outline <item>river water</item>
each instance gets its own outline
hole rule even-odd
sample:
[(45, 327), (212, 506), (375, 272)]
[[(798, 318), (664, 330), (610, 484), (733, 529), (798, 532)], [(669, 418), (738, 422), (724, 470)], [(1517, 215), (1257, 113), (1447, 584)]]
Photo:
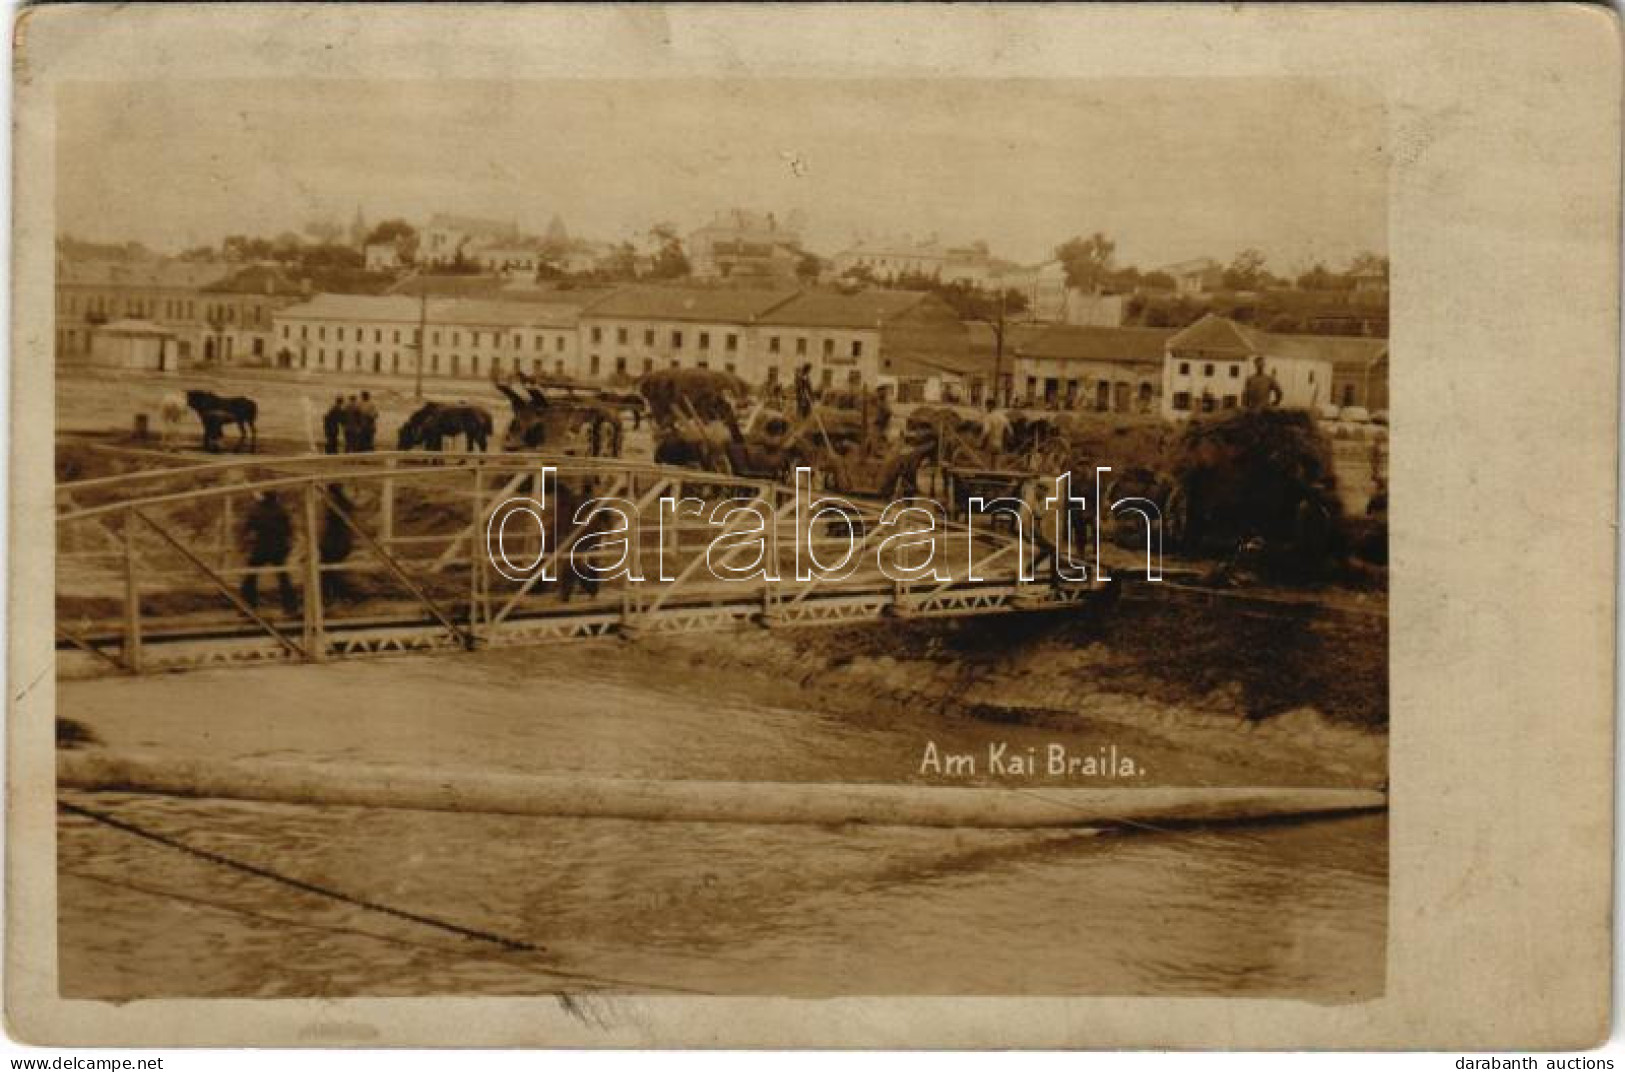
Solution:
[[(538, 947), (520, 951), (292, 888), (67, 814), (59, 827), (62, 991), (67, 996), (314, 996), (482, 993), (527, 994), (596, 989), (778, 995), (929, 994), (1272, 995), (1335, 1003), (1372, 997), (1383, 990), (1387, 901), (1386, 817), (1372, 816), (1297, 824), (1122, 835), (566, 820), (64, 793), (64, 797), (193, 846), (384, 905)], [(1065, 733), (894, 709), (860, 720), (782, 701), (692, 666), (679, 682), (607, 645), (527, 652), (61, 683), (61, 714), (87, 725), (105, 745), (201, 757), (250, 755), (632, 776), (792, 780), (916, 781), (922, 740), (947, 748), (1061, 739), (1081, 750), (1106, 739), (1086, 716)], [(1165, 781), (1212, 781), (1179, 739), (1112, 726), (1110, 738)]]

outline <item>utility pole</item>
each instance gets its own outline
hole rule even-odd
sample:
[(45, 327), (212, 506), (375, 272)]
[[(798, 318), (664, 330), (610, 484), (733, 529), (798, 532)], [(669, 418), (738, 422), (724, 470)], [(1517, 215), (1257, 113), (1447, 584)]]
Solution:
[(1006, 304), (1007, 290), (1001, 287), (999, 291), (999, 310), (996, 319), (989, 318), (985, 320), (993, 330), (995, 337), (995, 365), (993, 381), (991, 388), (991, 397), (1001, 405), (1009, 406), (1009, 399), (1003, 391), (1003, 358), (1006, 328)]
[(420, 283), (420, 317), (418, 331), (417, 352), (414, 399), (422, 400), (425, 357), (425, 350), (427, 342), (427, 287), (424, 275), (420, 271), (412, 277)]

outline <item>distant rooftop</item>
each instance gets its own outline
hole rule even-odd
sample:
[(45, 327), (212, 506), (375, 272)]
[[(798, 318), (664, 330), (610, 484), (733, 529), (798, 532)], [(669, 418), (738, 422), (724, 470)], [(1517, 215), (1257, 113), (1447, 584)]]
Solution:
[(168, 258), (136, 261), (88, 260), (59, 258), (56, 267), (58, 285), (149, 287), (163, 289), (196, 290), (224, 279), (233, 271), (233, 267), (222, 261), (184, 261)]

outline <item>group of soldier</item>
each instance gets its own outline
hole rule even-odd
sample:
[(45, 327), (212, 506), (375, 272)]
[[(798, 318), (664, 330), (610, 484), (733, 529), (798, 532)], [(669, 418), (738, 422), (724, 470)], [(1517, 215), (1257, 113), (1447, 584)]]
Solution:
[[(257, 495), (243, 520), (242, 537), (247, 569), (241, 583), (240, 595), (251, 608), (259, 605), (259, 577), (262, 572), (274, 573), (282, 608), (290, 617), (297, 613), (298, 603), (288, 564), (294, 545), (293, 519), (277, 491), (268, 490)], [(331, 600), (345, 595), (347, 588), (342, 573), (330, 568), (348, 559), (355, 544), (348, 518), (355, 508), (341, 485), (334, 482), (326, 487), (326, 506), (316, 549), (321, 564), (320, 585), (324, 598)]]
[(379, 410), (366, 390), (358, 396), (352, 394), (348, 399), (338, 395), (323, 417), (323, 429), (326, 454), (372, 451), (375, 447)]

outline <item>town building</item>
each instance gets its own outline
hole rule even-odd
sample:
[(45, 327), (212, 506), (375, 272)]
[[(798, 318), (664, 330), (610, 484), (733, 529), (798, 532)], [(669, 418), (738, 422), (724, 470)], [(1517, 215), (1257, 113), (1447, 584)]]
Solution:
[(287, 353), (290, 367), (311, 372), (417, 375), (420, 369), (427, 378), (490, 378), (515, 374), (580, 376), (578, 333), (581, 305), (565, 298), (553, 301), (510, 301), (454, 298), (321, 294), (311, 300), (279, 310), (275, 319), (276, 346)]
[(1176, 333), (1166, 329), (1058, 324), (1017, 328), (1006, 340), (1007, 357), (1018, 396), (1029, 405), (1059, 409), (1130, 414), (1157, 414), (1167, 343)]
[(434, 215), (421, 231), (418, 257), (423, 264), (439, 266), (471, 262), (479, 247), (511, 245), (520, 239), (517, 223), (443, 213)]
[(537, 244), (523, 243), (501, 243), (476, 247), (471, 257), (485, 273), (510, 278), (534, 278), (545, 259)]
[(811, 364), (814, 385), (827, 389), (892, 387), (898, 401), (938, 401), (945, 388), (964, 385), (971, 368), (968, 330), (948, 304), (930, 293), (870, 288), (852, 293), (833, 291), (806, 291), (761, 316), (755, 329), (756, 357), (751, 378), (755, 383), (791, 382), (798, 367)]
[(761, 317), (797, 296), (794, 289), (753, 289), (634, 285), (619, 287), (583, 311), (580, 331), (583, 360), (582, 376), (594, 379), (637, 376), (660, 368), (706, 368), (726, 371), (758, 383), (763, 375), (755, 363), (750, 331)]
[(620, 288), (583, 310), (581, 322), (582, 376), (593, 379), (635, 377), (659, 368), (709, 368), (733, 373), (753, 385), (791, 384), (799, 367), (810, 364), (814, 385), (824, 388), (873, 388), (886, 383), (896, 387), (900, 397), (920, 399), (961, 375), (968, 356), (968, 333), (951, 308), (933, 294), (872, 288), (852, 293), (816, 290), (630, 286)]
[(175, 332), (151, 321), (138, 319), (119, 319), (98, 327), (92, 333), (89, 362), (93, 367), (126, 371), (173, 372), (178, 370), (178, 353)]
[(367, 272), (388, 273), (397, 271), (404, 265), (398, 245), (394, 242), (375, 242), (366, 245), (364, 251), (364, 262)]
[(939, 278), (947, 261), (946, 250), (934, 235), (918, 241), (907, 235), (901, 237), (880, 239), (861, 239), (832, 257), (831, 269), (837, 277), (852, 273), (865, 274), (877, 280), (891, 281), (908, 276)]
[[(1345, 404), (1335, 394), (1337, 386), (1356, 387), (1353, 368), (1360, 367), (1360, 384), (1365, 384), (1364, 371), (1381, 372), (1383, 402), (1386, 398), (1386, 340), (1348, 337), (1267, 333), (1211, 313), (1168, 339), (1163, 371), (1163, 414), (1173, 419), (1239, 407), (1246, 379), (1254, 372), (1254, 359), (1263, 356), (1265, 371), (1274, 376), (1282, 391), (1282, 406), (1319, 410), (1320, 406)], [(1341, 379), (1334, 373), (1339, 364), (1345, 367)], [(1345, 390), (1346, 397), (1358, 396)]]
[(692, 275), (701, 279), (740, 278), (787, 281), (795, 279), (803, 257), (800, 213), (794, 213), (783, 222), (773, 213), (760, 213), (734, 209), (717, 213), (710, 222), (688, 235), (685, 245)]
[(1222, 288), (1224, 270), (1221, 264), (1211, 258), (1202, 257), (1163, 266), (1156, 270), (1174, 279), (1176, 293), (1185, 296), (1199, 296), (1213, 293)]
[(1389, 366), (1389, 344), (1385, 339), (1341, 338), (1332, 341), (1333, 369), (1332, 402), (1340, 407), (1361, 407), (1372, 413), (1389, 410), (1388, 378)]
[(273, 323), (276, 310), (310, 297), (309, 280), (296, 280), (280, 265), (266, 264), (249, 266), (199, 289), (199, 309), (204, 325), (201, 342), (194, 352), (202, 365), (274, 365)]
[(209, 301), (201, 294), (202, 288), (228, 276), (233, 269), (223, 262), (162, 259), (120, 260), (83, 260), (58, 257), (56, 265), (55, 296), (55, 343), (58, 356), (68, 360), (89, 357), (95, 330), (120, 319), (149, 321), (175, 333), (175, 359), (186, 364), (202, 357), (204, 339), (209, 331)]

